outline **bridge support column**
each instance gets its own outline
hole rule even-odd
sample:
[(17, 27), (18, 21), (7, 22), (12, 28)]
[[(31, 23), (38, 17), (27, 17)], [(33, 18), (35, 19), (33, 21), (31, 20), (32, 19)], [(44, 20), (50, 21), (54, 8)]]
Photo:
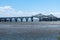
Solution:
[(31, 22), (33, 22), (33, 17), (31, 17)]
[(41, 18), (39, 18), (39, 23), (41, 20)]
[(1, 23), (1, 19), (0, 21)]
[(0, 17), (0, 21), (1, 23), (1, 19)]
[(39, 16), (39, 22), (42, 21), (43, 21), (41, 16), (40, 18)]
[(26, 19), (26, 22), (28, 22), (28, 18), (24, 18)]
[(23, 18), (20, 18), (21, 22), (23, 22)]
[(17, 22), (17, 19), (19, 18), (15, 18), (15, 22)]
[(9, 18), (9, 21), (12, 22), (12, 18)]
[(8, 19), (4, 18), (4, 22), (8, 21), (6, 20)]

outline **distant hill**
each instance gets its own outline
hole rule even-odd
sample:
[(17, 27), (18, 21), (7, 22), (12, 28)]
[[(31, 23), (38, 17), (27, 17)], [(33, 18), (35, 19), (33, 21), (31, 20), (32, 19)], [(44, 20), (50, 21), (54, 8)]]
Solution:
[(41, 13), (37, 14), (32, 17), (39, 18), (41, 17), (42, 18), (48, 17), (46, 18), (51, 17), (55, 18), (55, 16), (51, 14), (49, 15), (44, 15)]

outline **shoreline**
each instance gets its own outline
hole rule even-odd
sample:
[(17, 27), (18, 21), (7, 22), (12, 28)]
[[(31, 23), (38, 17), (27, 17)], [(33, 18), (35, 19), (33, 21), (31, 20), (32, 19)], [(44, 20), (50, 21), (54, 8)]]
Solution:
[(60, 21), (42, 21), (40, 22), (0, 22), (0, 24), (9, 25), (16, 25), (14, 24), (19, 25), (60, 25)]

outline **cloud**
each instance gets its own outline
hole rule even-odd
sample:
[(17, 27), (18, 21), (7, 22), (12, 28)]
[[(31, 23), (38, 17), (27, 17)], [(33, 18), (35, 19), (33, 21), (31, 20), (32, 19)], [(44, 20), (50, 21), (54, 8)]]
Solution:
[(23, 12), (19, 10), (19, 11), (16, 10), (10, 6), (2, 6), (4, 7), (0, 7), (0, 17), (14, 17), (19, 16), (23, 16)]
[(15, 9), (11, 6), (3, 6), (1, 7), (0, 8), (0, 17), (15, 17), (26, 16), (30, 16), (35, 15), (40, 13), (45, 14), (49, 14), (47, 15), (52, 14), (55, 16), (60, 17), (60, 12), (54, 11), (47, 12), (45, 11), (46, 12), (42, 11), (27, 11), (17, 10)]
[(24, 16), (31, 16), (38, 13), (38, 12), (24, 11), (20, 10), (18, 11), (10, 6), (2, 6), (4, 7), (0, 7), (0, 17), (15, 17), (19, 16), (17, 17)]
[(10, 6), (2, 6), (4, 7), (0, 7), (0, 17), (15, 17), (26, 16), (31, 16), (35, 14), (37, 14), (37, 12), (33, 12), (25, 11), (20, 10), (18, 11)]

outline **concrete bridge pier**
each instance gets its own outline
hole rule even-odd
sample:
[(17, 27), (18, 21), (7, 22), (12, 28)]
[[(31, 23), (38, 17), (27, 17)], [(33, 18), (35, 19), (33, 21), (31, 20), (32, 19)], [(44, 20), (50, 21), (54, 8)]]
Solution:
[(12, 22), (12, 18), (9, 18), (9, 21)]
[(20, 18), (21, 22), (23, 22), (23, 18)]
[(42, 21), (42, 17), (39, 17), (39, 22)]
[(0, 21), (1, 23), (1, 19), (0, 17)]
[(19, 18), (14, 18), (15, 20), (15, 22), (19, 21), (17, 19)]
[(1, 23), (1, 19), (0, 21)]
[(33, 22), (33, 17), (31, 17), (31, 22)]
[(25, 18), (26, 20), (27, 23), (29, 18)]
[(4, 22), (8, 21), (7, 20), (7, 18), (4, 18)]
[(41, 18), (39, 18), (39, 23), (41, 20)]

